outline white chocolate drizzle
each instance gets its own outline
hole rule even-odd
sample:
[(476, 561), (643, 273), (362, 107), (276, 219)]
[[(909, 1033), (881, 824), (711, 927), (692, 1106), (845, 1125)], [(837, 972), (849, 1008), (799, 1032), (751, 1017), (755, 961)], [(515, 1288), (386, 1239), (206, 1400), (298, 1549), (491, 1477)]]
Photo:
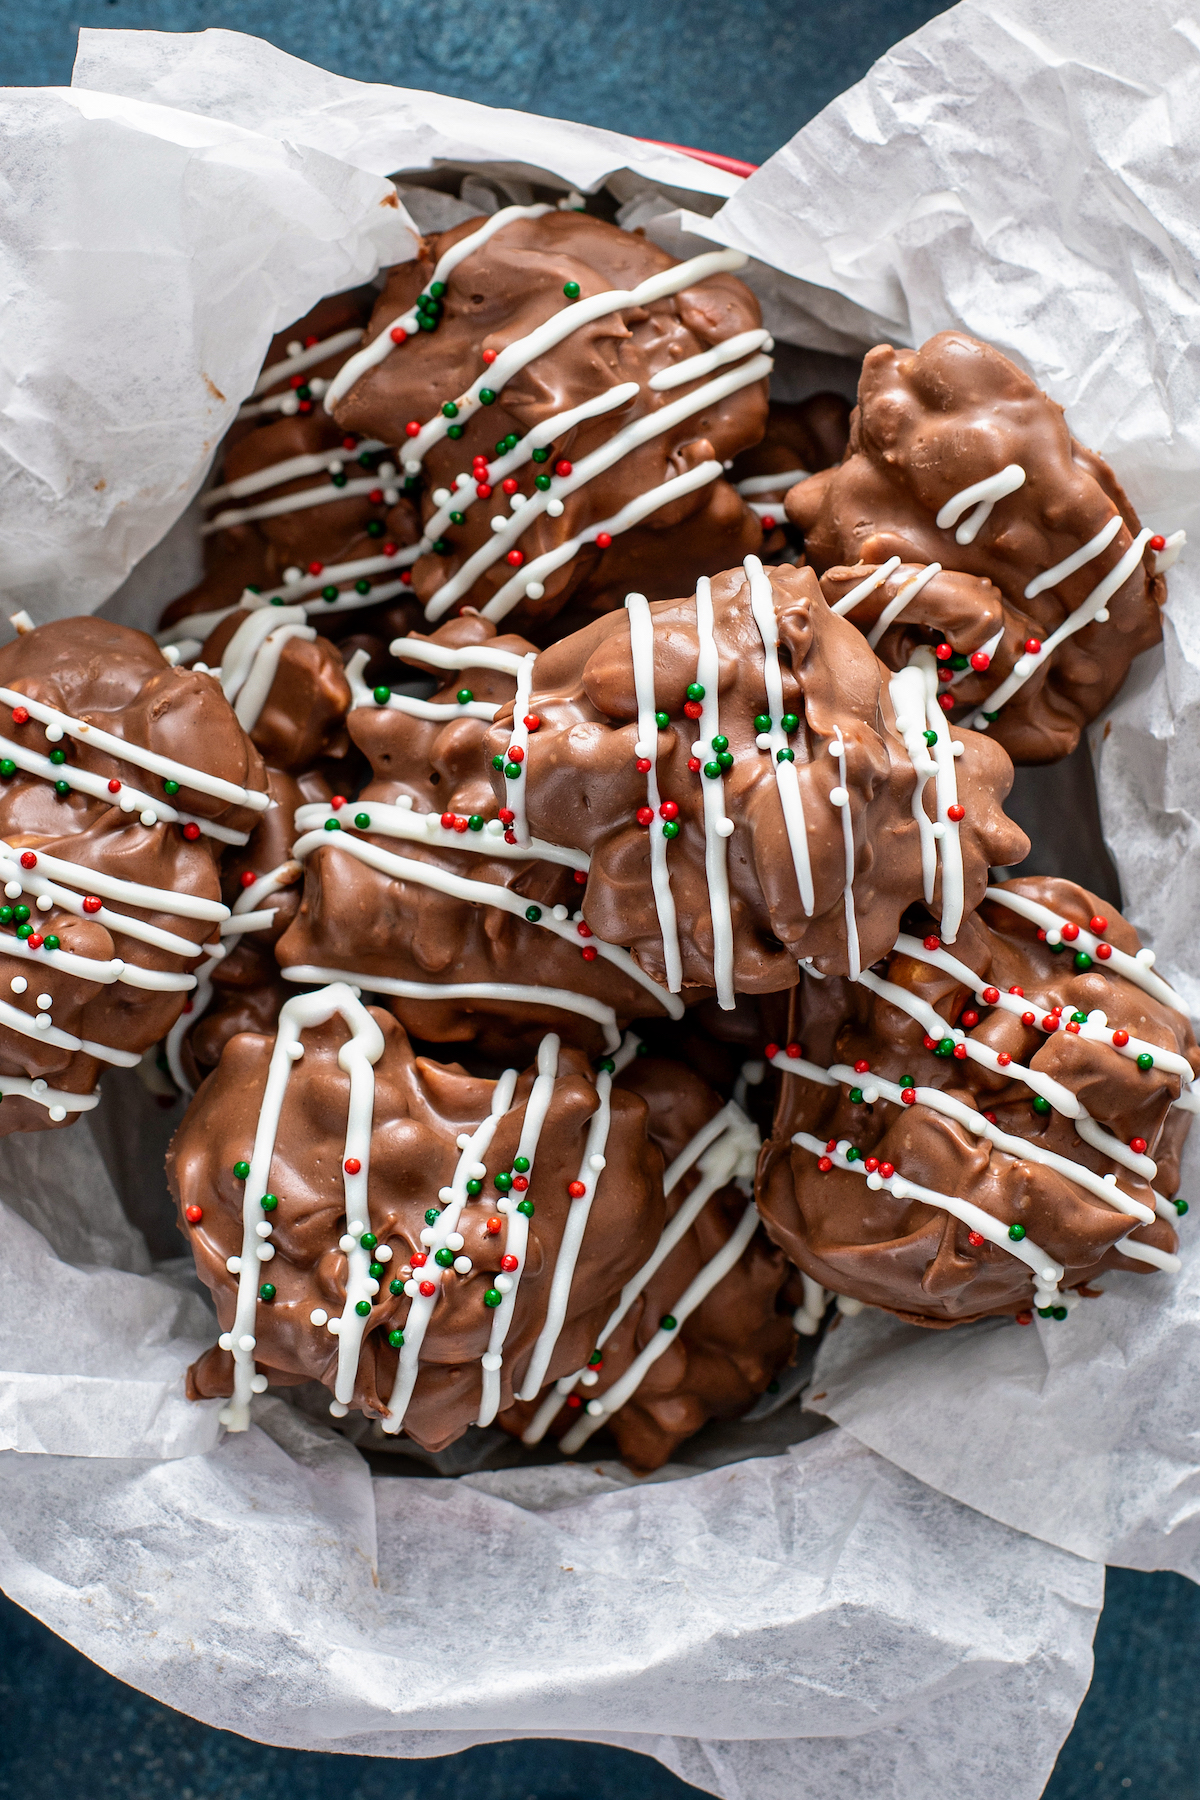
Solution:
[(350, 453), (341, 447), (325, 452), (299, 454), (262, 468), (230, 482), (209, 489), (202, 497), (202, 504), (209, 506), (226, 499), (241, 499), (288, 481), (322, 473), (341, 473), (347, 453), (357, 456), (385, 450), (387, 446), (379, 440), (364, 440)]
[[(562, 847), (534, 838), (525, 846), (507, 844), (499, 820), (488, 820), (481, 831), (459, 831), (443, 822), (445, 815), (414, 811), (410, 796), (401, 796), (396, 804), (373, 801), (348, 802), (336, 809), (321, 803), (308, 803), (295, 810), (296, 827), (303, 832), (322, 830), (327, 818), (337, 818), (342, 826), (410, 842), (425, 843), (441, 849), (471, 852), (491, 858), (526, 862), (533, 858), (586, 872), (589, 865), (588, 853), (568, 847)], [(359, 828), (355, 822), (359, 814), (365, 814), (371, 822)]]
[[(500, 703), (478, 702), (433, 702), (414, 696), (393, 691), (384, 703), (384, 709), (401, 712), (411, 717), (431, 722), (447, 722), (459, 718), (476, 718), (490, 723), (500, 709)], [(345, 673), (352, 692), (351, 711), (368, 707), (381, 710), (374, 691), (364, 681), (364, 673), (370, 659), (367, 650), (358, 649), (345, 666)]]
[[(1082, 926), (1077, 926), (1077, 937), (1069, 941), (1092, 956), (1097, 965), (1119, 974), (1172, 1009), (1186, 1014), (1187, 1008), (1173, 988), (1153, 971), (1154, 956), (1151, 950), (1143, 949), (1133, 957)], [(1048, 942), (1061, 941), (1063, 926), (1072, 923), (1040, 903), (1004, 888), (990, 887), (985, 890), (985, 897), (1046, 930)], [(1101, 943), (1111, 953), (1106, 956), (1096, 956)]]
[[(358, 327), (351, 327), (307, 347), (302, 347), (293, 354), (289, 353), (284, 360), (268, 366), (262, 370), (251, 392), (252, 400), (268, 392), (276, 384), (317, 365), (343, 350), (351, 348), (361, 340), (362, 332)], [(258, 410), (248, 404), (240, 410), (238, 417), (251, 416)]]
[(849, 978), (856, 979), (861, 971), (860, 951), (853, 889), (856, 861), (853, 820), (848, 783), (846, 750), (840, 731), (828, 746), (830, 754), (836, 757), (838, 762), (838, 785), (831, 790), (830, 801), (840, 812), (844, 849), (845, 876), (843, 893)]
[[(995, 474), (971, 485), (949, 499), (936, 514), (936, 525), (944, 531), (957, 525), (956, 541), (964, 546), (973, 542), (982, 526), (990, 515), (997, 501), (1020, 489), (1026, 481), (1026, 472), (1020, 465), (1013, 463), (1006, 466)], [(968, 517), (959, 524), (962, 515), (973, 508)]]
[[(512, 811), (513, 819), (510, 829), (518, 847), (528, 848), (531, 843), (524, 795), (528, 786), (528, 768), (526, 762), (530, 736), (526, 718), (531, 715), (531, 689), (536, 653), (531, 651), (523, 658), (517, 674), (516, 689), (513, 704), (513, 725), (504, 770), (506, 809)], [(509, 778), (508, 769), (511, 763), (518, 767), (520, 772), (516, 778)], [(514, 749), (519, 754), (514, 758), (511, 753)]]
[(758, 495), (781, 493), (809, 478), (810, 472), (802, 469), (793, 469), (767, 474), (747, 478), (737, 483), (737, 491), (744, 497), (751, 498)]
[[(260, 1202), (270, 1189), (270, 1172), (289, 1076), (301, 1049), (301, 1032), (340, 1014), (352, 1035), (339, 1051), (338, 1064), (350, 1077), (344, 1162), (353, 1158), (361, 1164), (356, 1174), (343, 1169), (347, 1219), (360, 1222), (360, 1233), (369, 1230), (368, 1177), (374, 1101), (374, 1066), (384, 1051), (384, 1037), (378, 1025), (345, 984), (338, 982), (316, 993), (293, 996), (281, 1009), (244, 1190), (242, 1251), (238, 1262), (238, 1294), (232, 1331), (221, 1335), (221, 1347), (231, 1351), (234, 1361), (234, 1393), (219, 1418), (231, 1431), (248, 1428), (251, 1395), (258, 1389), (254, 1358), (259, 1276), (275, 1252), (257, 1228), (270, 1222)], [(370, 1276), (363, 1274), (370, 1259), (359, 1246), (347, 1253), (349, 1268), (345, 1314), (339, 1324), (349, 1341), (345, 1348), (339, 1343), (336, 1404), (346, 1405), (340, 1394), (348, 1384), (347, 1400), (352, 1397), (363, 1324), (354, 1311), (355, 1298), (369, 1297)]]
[(741, 333), (722, 341), (709, 350), (689, 357), (660, 371), (649, 379), (648, 386), (655, 391), (669, 391), (710, 374), (760, 349), (768, 351), (774, 346), (768, 330), (758, 328)]
[(942, 565), (936, 562), (926, 566), (908, 581), (885, 608), (867, 636), (868, 645), (874, 650), (886, 631), (897, 620), (920, 591), (942, 571)]
[(635, 755), (651, 765), (646, 773), (647, 803), (654, 815), (648, 828), (652, 890), (662, 938), (667, 987), (671, 995), (678, 994), (682, 985), (682, 965), (676, 910), (671, 889), (664, 822), (660, 810), (663, 803), (657, 776), (658, 735), (654, 666), (654, 624), (646, 596), (633, 593), (626, 596), (625, 605), (629, 622), (632, 666), (638, 715)]
[(781, 723), (784, 710), (782, 676), (778, 652), (778, 626), (771, 584), (759, 558), (752, 555), (745, 558), (743, 566), (749, 583), (752, 613), (764, 647), (764, 680), (770, 728), (757, 742), (771, 755), (775, 780), (802, 905), (807, 917), (813, 916), (815, 896), (802, 796), (795, 761), (779, 758), (779, 752), (790, 747)]
[(408, 567), (423, 553), (419, 545), (326, 567), (316, 576), (301, 574), (282, 587), (259, 594), (247, 588), (234, 604), (203, 613), (189, 614), (161, 632), (156, 640), (169, 658), (171, 647), (201, 642), (226, 619), (239, 610), (254, 611), (267, 607), (301, 606), (309, 617), (335, 616), (369, 607), (402, 593), (411, 593), (411, 584), (402, 580), (379, 583), (360, 595), (353, 587), (331, 602), (323, 598), (324, 587), (365, 579), (375, 574)]
[(286, 980), (305, 985), (344, 981), (363, 991), (426, 1002), (442, 1002), (456, 999), (488, 1001), (502, 1000), (511, 1005), (531, 1005), (542, 1006), (588, 1018), (604, 1031), (606, 1048), (611, 1054), (622, 1041), (614, 1009), (600, 1000), (562, 988), (496, 981), (473, 983), (420, 982), (311, 965), (291, 965), (280, 971)]
[(846, 616), (864, 599), (885, 583), (895, 569), (902, 565), (900, 555), (894, 555), (877, 567), (866, 577), (830, 606), (831, 611), (840, 616)]
[(312, 642), (318, 635), (307, 623), (307, 616), (303, 608), (284, 608), (251, 612), (237, 629), (222, 658), (221, 685), (243, 730), (252, 733), (266, 704), (286, 642), (295, 639)]
[[(727, 842), (735, 827), (725, 808), (724, 771), (715, 779), (705, 777), (701, 785), (705, 842), (705, 866), (713, 941), (714, 984), (720, 1008), (728, 1010), (735, 1006), (733, 978), (733, 921), (728, 877)], [(698, 727), (699, 742), (693, 745), (692, 754), (703, 762), (713, 756), (712, 740), (720, 734), (719, 704), (720, 660), (715, 633), (715, 622), (709, 577), (701, 576), (696, 589), (697, 661), (696, 682), (705, 690)]]

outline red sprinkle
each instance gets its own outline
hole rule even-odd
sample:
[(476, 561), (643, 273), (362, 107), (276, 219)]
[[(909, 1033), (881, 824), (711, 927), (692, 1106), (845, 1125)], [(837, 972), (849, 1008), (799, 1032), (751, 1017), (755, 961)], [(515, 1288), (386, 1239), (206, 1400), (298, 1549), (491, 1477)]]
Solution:
[(952, 647), (949, 642), (942, 641), (935, 648), (935, 657), (940, 661), (948, 661), (953, 654)]
[(1046, 1032), (1051, 1033), (1055, 1032), (1058, 1028), (1060, 1021), (1060, 1015), (1053, 1013), (1049, 1013), (1043, 1017), (1042, 1023), (1042, 1027)]
[(1101, 915), (1094, 915), (1089, 922), (1089, 928), (1094, 935), (1102, 935), (1108, 930), (1108, 922), (1107, 918)]
[(1068, 1033), (1078, 1035), (1080, 1028), (1079, 1023), (1067, 1023), (1065, 1028)]
[(596, 947), (586, 947), (581, 952), (582, 959), (589, 962), (596, 960), (598, 953)]
[(1095, 954), (1098, 959), (1106, 961), (1111, 958), (1113, 951), (1113, 947), (1105, 941), (1097, 945)]
[(368, 499), (371, 504), (379, 505), (383, 503), (384, 499), (383, 489), (377, 488), (370, 491), (368, 495)]
[(1015, 1315), (1015, 1322), (1020, 1326), (1027, 1326), (1033, 1324), (1033, 1311), (1025, 1310)]
[(769, 1061), (773, 1059), (779, 1052), (779, 1047), (777, 1043), (771, 1042), (764, 1046), (764, 1057)]
[(906, 1088), (901, 1091), (901, 1102), (906, 1105), (912, 1105), (916, 1103), (916, 1090), (913, 1088)]
[(413, 1269), (425, 1266), (427, 1260), (427, 1256), (425, 1252), (417, 1252), (410, 1259), (410, 1265)]
[(703, 708), (702, 702), (696, 701), (686, 701), (683, 708), (685, 716), (694, 720), (698, 719), (702, 716)]
[(1006, 1067), (1011, 1063), (1012, 1058), (1009, 1053), (1001, 1051), (997, 1053), (997, 1062), (999, 1066)]
[(514, 845), (518, 842), (515, 832), (511, 829), (504, 832), (504, 840), (507, 844)]
[(968, 1233), (968, 1241), (971, 1246), (975, 1248), (982, 1247), (986, 1241), (983, 1235), (975, 1230)]
[(485, 499), (490, 497), (493, 491), (491, 485), (485, 481), (477, 482), (477, 497)]
[(864, 1168), (869, 1173), (875, 1173), (879, 1167), (879, 1160), (873, 1156), (868, 1156), (864, 1162)]
[(555, 464), (555, 474), (561, 477), (568, 477), (573, 471), (573, 466), (571, 462), (565, 459), (562, 459)]
[(868, 1061), (861, 1059), (853, 1064), (855, 1073), (860, 1074), (864, 1074), (869, 1073), (870, 1066)]
[(460, 816), (456, 816), (454, 820), (454, 829), (457, 833), (462, 834), (466, 832), (468, 828), (468, 821), (466, 817)]
[(524, 748), (514, 745), (510, 745), (506, 752), (508, 759), (517, 763), (523, 762), (525, 756), (525, 752)]
[(309, 562), (308, 569), (309, 576), (318, 576), (323, 573), (324, 567), (323, 563), (317, 560)]
[(21, 854), (20, 861), (22, 868), (29, 870), (35, 868), (37, 863), (37, 858), (36, 853), (27, 850)]
[(342, 448), (347, 451), (353, 451), (357, 449), (358, 439), (352, 435), (348, 435), (343, 438), (342, 444)]
[(638, 808), (635, 816), (639, 825), (643, 827), (648, 827), (653, 821), (654, 816), (653, 809), (648, 806)]
[(519, 1192), (523, 1192), (527, 1190), (529, 1185), (529, 1180), (527, 1176), (523, 1175), (518, 1175), (513, 1177), (513, 1188)]
[(398, 345), (402, 344), (407, 341), (407, 333), (401, 326), (396, 326), (391, 329), (390, 334), (392, 342)]
[(960, 1043), (955, 1046), (953, 1052), (954, 1059), (963, 1060), (967, 1057), (967, 1049), (966, 1045)]
[(601, 532), (597, 534), (595, 541), (598, 548), (604, 550), (610, 547), (612, 542), (611, 534), (607, 532)]
[(511, 567), (518, 568), (523, 564), (524, 558), (524, 553), (515, 548), (507, 553), (506, 560)]
[(189, 841), (195, 842), (201, 836), (201, 828), (197, 823), (189, 822), (182, 827), (183, 836)]
[(1061, 935), (1062, 939), (1068, 942), (1073, 942), (1079, 937), (1079, 926), (1073, 923), (1067, 921), (1061, 928)]
[(494, 1236), (500, 1234), (503, 1228), (503, 1223), (500, 1217), (492, 1216), (486, 1222), (485, 1229), (488, 1234)]
[(295, 374), (290, 379), (290, 385), (294, 391), (304, 385), (307, 378), (304, 374)]
[(582, 1407), (582, 1397), (576, 1394), (572, 1394), (567, 1397), (567, 1404), (569, 1408), (578, 1409)]
[(498, 817), (501, 823), (507, 826), (512, 825), (515, 821), (515, 815), (514, 811), (508, 808), (501, 808), (498, 812)]
[(954, 709), (955, 702), (954, 697), (947, 693), (943, 693), (938, 696), (938, 702), (943, 711), (948, 712)]
[(506, 1253), (501, 1259), (501, 1270), (507, 1273), (510, 1273), (519, 1267), (519, 1259), (514, 1255), (510, 1253)]
[(786, 1054), (790, 1059), (797, 1060), (801, 1060), (803, 1056), (803, 1046), (798, 1042), (791, 1042), (786, 1047)]
[(304, 340), (304, 348), (310, 348), (315, 347), (320, 340), (316, 334), (308, 334)]
[(885, 1180), (891, 1178), (895, 1172), (894, 1166), (890, 1162), (880, 1161), (878, 1172)]
[(199, 1223), (202, 1219), (203, 1215), (203, 1211), (201, 1207), (197, 1205), (190, 1205), (185, 1210), (185, 1217), (188, 1223), (193, 1224)]
[(983, 1000), (989, 1005), (994, 1005), (998, 1003), (1000, 996), (999, 990), (994, 987), (990, 986), (983, 989), (982, 996)]
[(1041, 641), (1035, 637), (1031, 637), (1025, 640), (1024, 646), (1024, 650), (1031, 655), (1037, 655), (1042, 649)]
[(108, 788), (110, 792), (115, 794), (121, 790), (122, 783), (117, 779), (113, 778), (108, 783)]
[(586, 939), (592, 937), (592, 932), (590, 926), (584, 921), (580, 921), (576, 927), (578, 935)]
[(411, 585), (413, 579), (411, 570), (404, 568), (400, 574), (400, 579), (403, 584), (407, 585)]
[(973, 1029), (979, 1022), (979, 1014), (972, 1009), (967, 1009), (960, 1017), (959, 1023), (962, 1028), (968, 1030)]
[(923, 941), (923, 947), (929, 951), (935, 951), (941, 948), (941, 941), (939, 936), (932, 934), (925, 937)]
[(1024, 996), (1024, 989), (1018, 986), (1011, 986), (1008, 991), (1010, 995), (1023, 998)]
[(667, 821), (671, 821), (677, 818), (679, 810), (677, 803), (670, 801), (664, 801), (659, 808), (659, 813), (662, 818)]
[(571, 1182), (567, 1186), (567, 1191), (569, 1196), (573, 1199), (582, 1198), (586, 1192), (586, 1186), (582, 1181), (576, 1180)]
[(1159, 534), (1156, 534), (1148, 540), (1148, 547), (1156, 552), (1161, 552), (1166, 546), (1166, 538)]
[(36, 950), (42, 947), (44, 940), (42, 934), (34, 932), (26, 941), (30, 949)]
[(523, 723), (526, 729), (530, 732), (535, 732), (539, 730), (541, 722), (540, 716), (532, 713), (524, 716)]
[(934, 1050), (938, 1041), (930, 1035), (926, 1034), (923, 1039), (925, 1049), (930, 1051)]
[(823, 1173), (829, 1172), (833, 1167), (832, 1159), (827, 1155), (819, 1158), (817, 1166), (819, 1171)]
[(253, 871), (248, 870), (243, 872), (240, 878), (240, 885), (245, 889), (253, 885), (257, 877)]
[(949, 806), (947, 810), (947, 815), (950, 820), (956, 823), (960, 822), (965, 816), (965, 809), (960, 803), (956, 803)]
[(22, 725), (28, 721), (30, 716), (28, 710), (23, 706), (18, 706), (13, 709), (12, 716), (14, 725)]
[(937, 675), (939, 680), (947, 683), (953, 681), (954, 672), (948, 665), (944, 664), (937, 669)]
[(405, 429), (407, 436), (411, 438), (415, 437), (420, 434), (421, 426), (420, 421), (412, 420), (407, 423)]
[(485, 348), (481, 353), (483, 362), (489, 366), (496, 360), (498, 353), (494, 348)]
[(588, 875), (587, 871), (578, 869), (573, 872), (575, 883), (579, 885), (587, 885)]
[(435, 1284), (429, 1280), (422, 1280), (419, 1285), (419, 1291), (422, 1296), (427, 1297), (431, 1297), (435, 1294), (436, 1290)]
[(997, 1123), (997, 1115), (992, 1111), (985, 1111), (983, 1115), (988, 1122), (994, 1125)]
[(1047, 932), (1045, 928), (1038, 927), (1037, 932), (1037, 938), (1039, 942), (1047, 942)]
[(502, 483), (502, 491), (507, 495), (511, 496), (517, 492), (519, 484), (516, 478), (510, 476), (504, 479)]
[(646, 774), (650, 772), (652, 765), (650, 759), (646, 758), (636, 758), (635, 767), (639, 773)]
[(829, 1139), (826, 1146), (827, 1152), (832, 1152), (836, 1150), (837, 1144), (837, 1139), (835, 1137)]
[(1129, 1147), (1136, 1154), (1144, 1154), (1147, 1149), (1147, 1140), (1140, 1137), (1134, 1137), (1129, 1142)]
[(1117, 1029), (1112, 1034), (1112, 1042), (1115, 1047), (1122, 1048), (1129, 1044), (1129, 1034), (1127, 1030), (1121, 1029)]
[(990, 666), (990, 658), (984, 651), (976, 651), (971, 655), (970, 660), (971, 667), (980, 672), (986, 671)]
[(355, 1175), (361, 1172), (361, 1164), (360, 1160), (354, 1157), (349, 1157), (344, 1163), (344, 1168), (345, 1172), (351, 1175)]
[(455, 822), (455, 815), (451, 812), (444, 812), (441, 816), (440, 822), (443, 828), (448, 829), (453, 829)]
[(688, 768), (690, 772), (694, 774), (699, 772), (701, 768), (700, 760), (694, 756), (688, 757)]
[(99, 897), (93, 896), (86, 896), (82, 903), (84, 912), (88, 914), (93, 914), (98, 912), (101, 908), (103, 903)]

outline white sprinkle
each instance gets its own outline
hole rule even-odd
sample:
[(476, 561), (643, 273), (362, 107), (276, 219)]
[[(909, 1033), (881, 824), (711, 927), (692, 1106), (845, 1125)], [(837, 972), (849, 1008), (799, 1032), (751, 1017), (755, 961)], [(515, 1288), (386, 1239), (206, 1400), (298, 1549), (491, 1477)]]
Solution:
[(502, 1367), (503, 1359), (501, 1353), (488, 1351), (484, 1353), (480, 1360), (484, 1370), (491, 1372), (497, 1371)]
[(48, 1084), (44, 1078), (39, 1078), (34, 1080), (31, 1084), (32, 1091), (36, 1094), (40, 1094), (47, 1091)]
[(763, 750), (770, 750), (771, 746), (771, 739), (769, 733), (761, 733), (756, 736), (755, 742), (758, 749)]
[(155, 825), (158, 820), (158, 816), (156, 812), (149, 808), (144, 810), (139, 814), (142, 825), (147, 827)]
[(232, 1274), (236, 1274), (240, 1273), (241, 1267), (241, 1261), (240, 1257), (235, 1255), (228, 1258), (226, 1264), (227, 1271)]
[(218, 1347), (226, 1351), (232, 1350), (233, 1344), (233, 1340), (231, 1334), (226, 1332), (221, 1334), (218, 1339)]
[(465, 1255), (461, 1255), (455, 1259), (453, 1266), (456, 1272), (460, 1275), (465, 1275), (469, 1273), (473, 1266), (471, 1259)]
[(20, 994), (26, 991), (28, 984), (25, 978), (18, 976), (11, 981), (11, 988), (13, 992)]
[(536, 581), (528, 582), (525, 588), (525, 595), (533, 600), (537, 600), (543, 597), (545, 592), (544, 585), (540, 582)]
[(38, 909), (42, 911), (47, 911), (51, 909), (54, 903), (51, 895), (43, 894), (38, 897), (35, 903)]
[(423, 1245), (428, 1246), (434, 1241), (435, 1231), (433, 1227), (425, 1227), (420, 1233), (420, 1241)]
[[(464, 1132), (459, 1134), (456, 1139), (456, 1146), (459, 1150), (463, 1150), (467, 1147), (471, 1140), (470, 1134)], [(444, 1189), (440, 1191), (444, 1195), (448, 1195), (452, 1190)]]
[(597, 1153), (588, 1158), (588, 1167), (596, 1172), (602, 1171), (606, 1166), (606, 1158), (602, 1155)]
[(416, 1297), (418, 1292), (418, 1285), (415, 1279), (409, 1279), (404, 1285), (404, 1294), (411, 1299)]
[(731, 836), (735, 828), (735, 822), (730, 818), (726, 816), (718, 820), (715, 827), (717, 834), (723, 838), (727, 838)]
[(588, 1414), (593, 1417), (598, 1417), (602, 1415), (604, 1411), (603, 1403), (599, 1400), (593, 1400), (588, 1402), (585, 1409)]
[(349, 1409), (348, 1405), (335, 1399), (329, 1404), (329, 1411), (331, 1415), (336, 1418), (341, 1418), (347, 1416)]
[(563, 502), (557, 498), (553, 498), (547, 502), (545, 510), (548, 516), (555, 518), (560, 517), (564, 510)]
[(499, 532), (506, 529), (508, 521), (506, 517), (502, 515), (494, 515), (490, 521), (490, 527), (495, 532)]
[(452, 497), (450, 490), (444, 487), (441, 487), (433, 491), (432, 498), (434, 504), (438, 507), (446, 506)]
[(455, 1251), (462, 1249), (464, 1244), (464, 1237), (456, 1231), (451, 1233), (447, 1236), (446, 1243), (447, 1247)]
[(64, 730), (62, 726), (58, 724), (52, 723), (45, 726), (45, 735), (48, 740), (52, 742), (57, 742), (61, 740), (64, 734)]
[(378, 1294), (380, 1283), (373, 1277), (368, 1277), (365, 1285), (367, 1294), (373, 1297)]
[[(385, 460), (378, 465), (376, 473), (384, 481), (392, 479), (397, 473), (396, 465), (389, 460)], [(469, 476), (460, 476), (458, 480), (460, 485), (471, 480)]]
[(526, 496), (518, 492), (513, 494), (509, 499), (510, 509), (514, 512), (518, 511), (526, 502)]
[(257, 1257), (260, 1262), (267, 1262), (273, 1259), (276, 1253), (275, 1248), (272, 1244), (260, 1244), (257, 1249)]
[(348, 1253), (355, 1247), (355, 1239), (347, 1233), (342, 1236), (339, 1240), (339, 1247), (343, 1252)]
[(11, 900), (20, 898), (23, 890), (20, 882), (10, 881), (5, 886), (5, 893), (7, 898)]
[(500, 1293), (505, 1294), (512, 1290), (513, 1283), (511, 1277), (502, 1274), (496, 1276), (493, 1281), (493, 1285)]
[(420, 475), (422, 466), (419, 461), (412, 459), (406, 459), (402, 462), (402, 466), (406, 474), (411, 475)]
[(290, 586), (294, 585), (303, 579), (303, 571), (298, 567), (293, 565), (284, 570), (282, 579), (285, 586)]
[(246, 1334), (238, 1339), (238, 1347), (244, 1352), (249, 1352), (254, 1350), (256, 1346), (256, 1338), (251, 1334)]
[(376, 1260), (385, 1263), (393, 1259), (393, 1251), (391, 1247), (387, 1245), (378, 1245), (374, 1253)]
[(273, 1229), (270, 1223), (262, 1221), (255, 1226), (256, 1235), (261, 1238), (265, 1239), (270, 1237)]
[(845, 807), (849, 802), (848, 789), (836, 785), (830, 792), (829, 798), (831, 803), (838, 808)]
[(328, 1321), (328, 1313), (322, 1308), (317, 1308), (310, 1314), (310, 1323), (314, 1326), (319, 1328), (325, 1325)]
[(556, 921), (563, 922), (568, 919), (568, 910), (566, 906), (560, 903), (554, 906), (552, 910), (552, 916)]
[(46, 1009), (51, 1009), (53, 1002), (53, 998), (49, 993), (44, 993), (37, 996), (37, 1004), (39, 1008)]
[(337, 1316), (329, 1318), (327, 1328), (330, 1334), (335, 1335), (340, 1335), (342, 1324), (341, 1319)]
[(60, 1105), (54, 1105), (49, 1110), (49, 1116), (52, 1121), (60, 1121), (66, 1117), (66, 1108)]
[(262, 1393), (266, 1391), (269, 1385), (267, 1376), (262, 1373), (256, 1373), (252, 1378), (250, 1386), (253, 1392), (258, 1393)]
[(299, 340), (291, 340), (286, 347), (286, 355), (290, 358), (294, 358), (302, 353), (303, 345)]

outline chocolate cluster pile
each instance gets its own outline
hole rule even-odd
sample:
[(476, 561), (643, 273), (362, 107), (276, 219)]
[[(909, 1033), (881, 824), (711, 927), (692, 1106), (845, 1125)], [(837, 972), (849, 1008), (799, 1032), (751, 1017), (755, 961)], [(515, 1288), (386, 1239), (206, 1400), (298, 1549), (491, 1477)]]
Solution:
[(162, 1058), (189, 1104), (169, 1155), (170, 1181), (220, 1328), (189, 1381), (237, 1429), (268, 1385), (324, 1384), (330, 1408), (436, 1453), (478, 1425), (574, 1454), (601, 1432), (635, 1470), (658, 1468), (706, 1421), (740, 1417), (776, 1384), (836, 1296), (939, 1328), (993, 1315), (1060, 1320), (1112, 1270), (1162, 1274), (1176, 1267), (1179, 1162), (1200, 1056), (1180, 1001), (1116, 908), (1071, 883), (1018, 872), (1029, 843), (1004, 810), (1016, 761), (1049, 762), (1069, 752), (1159, 630), (1167, 569), (1183, 542), (1143, 528), (1108, 465), (1073, 439), (1061, 410), (1000, 353), (957, 332), (866, 356), (855, 410), (834, 394), (771, 404), (772, 343), (732, 250), (676, 261), (637, 232), (549, 203), (509, 206), (440, 234), (373, 288), (328, 300), (274, 344), (206, 496), (206, 578), (167, 609), (159, 642), (94, 619), (24, 630), (0, 655), (0, 875), (0, 1129), (58, 1125), (94, 1103), (99, 1065)]

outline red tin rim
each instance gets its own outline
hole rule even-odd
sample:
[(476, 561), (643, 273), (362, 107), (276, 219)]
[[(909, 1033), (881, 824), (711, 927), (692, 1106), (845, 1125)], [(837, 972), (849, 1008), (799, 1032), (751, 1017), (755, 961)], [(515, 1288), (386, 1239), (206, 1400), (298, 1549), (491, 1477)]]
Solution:
[(681, 153), (744, 179), (755, 172), (758, 166), (749, 162), (706, 150), (652, 139), (641, 139), (640, 141)]

